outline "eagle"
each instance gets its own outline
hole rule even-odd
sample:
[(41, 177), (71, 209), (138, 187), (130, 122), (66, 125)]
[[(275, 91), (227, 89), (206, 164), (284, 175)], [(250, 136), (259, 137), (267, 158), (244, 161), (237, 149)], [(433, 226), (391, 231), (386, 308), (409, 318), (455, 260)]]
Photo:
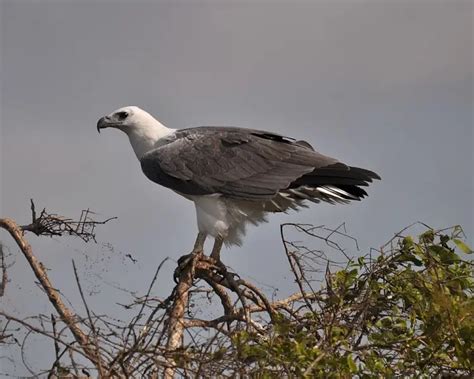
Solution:
[(198, 233), (192, 253), (203, 253), (205, 240), (209, 236), (215, 238), (210, 257), (220, 262), (221, 245), (241, 245), (247, 224), (257, 225), (265, 221), (267, 213), (296, 211), (313, 203), (347, 203), (353, 200), (357, 201), (367, 196), (367, 192), (362, 188), (380, 177), (373, 171), (348, 165), (318, 152), (307, 142), (267, 131), (235, 127), (205, 126), (182, 129), (172, 129), (165, 126), (147, 112), (136, 106), (125, 106), (97, 120), (97, 130), (112, 128), (118, 129), (126, 134), (147, 178), (154, 182), (170, 189), (194, 203), (196, 209)]

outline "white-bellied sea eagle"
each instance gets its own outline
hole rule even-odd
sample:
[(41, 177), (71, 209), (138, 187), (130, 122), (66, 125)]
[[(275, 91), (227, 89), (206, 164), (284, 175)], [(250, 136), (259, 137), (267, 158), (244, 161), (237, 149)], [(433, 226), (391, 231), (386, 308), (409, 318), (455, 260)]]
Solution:
[(223, 243), (240, 245), (247, 223), (257, 224), (265, 220), (266, 212), (284, 212), (306, 206), (308, 201), (315, 202), (343, 203), (364, 198), (368, 194), (361, 187), (380, 177), (372, 171), (347, 165), (335, 159), (316, 152), (308, 142), (300, 141), (270, 132), (243, 128), (206, 126), (176, 130), (167, 128), (147, 112), (135, 106), (126, 106), (98, 119), (97, 130), (110, 127), (119, 129), (127, 134), (144, 173), (151, 181), (166, 187), (194, 202), (197, 216), (198, 233), (193, 252), (203, 252), (205, 238), (210, 235), (216, 239), (210, 257), (220, 260), (220, 251)]

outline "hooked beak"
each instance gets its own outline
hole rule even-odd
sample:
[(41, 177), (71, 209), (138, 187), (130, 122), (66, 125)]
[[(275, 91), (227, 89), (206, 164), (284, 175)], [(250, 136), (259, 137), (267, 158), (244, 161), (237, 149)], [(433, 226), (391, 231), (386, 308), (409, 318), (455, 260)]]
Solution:
[(97, 123), (97, 130), (100, 134), (100, 130), (106, 128), (111, 127), (115, 127), (117, 126), (113, 123), (109, 121), (111, 120), (107, 117), (109, 116), (105, 116), (101, 118), (100, 118)]
[(97, 123), (97, 129), (98, 133), (100, 133), (100, 129), (106, 128), (107, 127), (106, 123), (106, 119), (107, 118), (103, 117), (99, 119)]

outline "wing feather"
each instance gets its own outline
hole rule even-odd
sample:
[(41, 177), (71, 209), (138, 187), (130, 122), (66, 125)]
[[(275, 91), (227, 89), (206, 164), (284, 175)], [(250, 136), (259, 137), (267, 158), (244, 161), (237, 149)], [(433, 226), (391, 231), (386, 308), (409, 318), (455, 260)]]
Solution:
[(255, 199), (269, 200), (282, 190), (307, 185), (313, 186), (324, 185), (346, 186), (345, 191), (351, 186), (365, 185), (378, 176), (370, 171), (347, 166), (330, 157), (325, 156), (313, 150), (311, 146), (303, 141), (297, 141), (275, 134), (248, 129), (217, 127), (202, 127), (179, 130), (168, 143), (158, 147), (144, 155), (141, 160), (142, 169), (146, 176), (153, 181), (181, 193), (189, 195), (201, 195), (218, 193), (231, 197), (250, 200)]

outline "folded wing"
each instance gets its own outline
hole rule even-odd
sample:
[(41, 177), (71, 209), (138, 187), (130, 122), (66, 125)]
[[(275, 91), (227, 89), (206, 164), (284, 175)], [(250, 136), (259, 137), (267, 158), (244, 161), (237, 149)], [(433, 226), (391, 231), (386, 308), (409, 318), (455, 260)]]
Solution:
[(358, 186), (365, 186), (374, 179), (379, 179), (378, 175), (368, 170), (348, 166), (335, 159), (318, 153), (306, 141), (296, 141), (276, 134), (250, 129), (219, 127), (201, 127), (180, 130), (165, 144), (145, 154), (140, 161), (144, 173), (152, 181), (186, 195), (196, 195), (221, 194), (231, 198), (246, 200), (270, 200), (282, 191), (297, 197), (299, 193), (311, 198), (313, 192), (324, 200), (326, 190), (347, 200), (358, 199), (366, 195), (365, 191)]

